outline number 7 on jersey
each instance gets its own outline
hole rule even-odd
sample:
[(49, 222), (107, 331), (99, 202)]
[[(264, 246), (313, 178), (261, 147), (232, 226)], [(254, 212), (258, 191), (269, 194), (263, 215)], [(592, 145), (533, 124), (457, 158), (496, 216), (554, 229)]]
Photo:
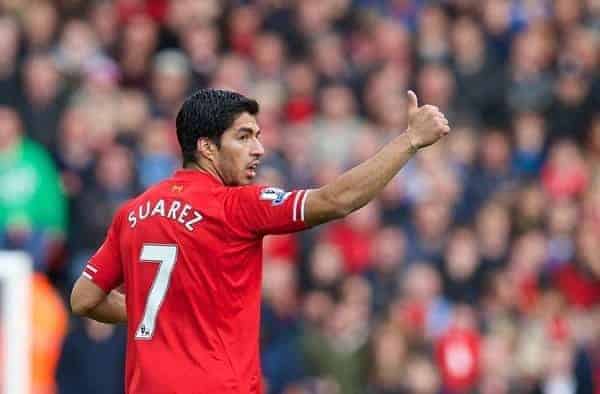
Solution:
[(154, 334), (156, 319), (161, 306), (169, 286), (170, 279), (177, 257), (177, 245), (144, 244), (141, 251), (140, 258), (140, 262), (159, 263), (159, 268), (157, 274), (153, 282), (148, 295), (142, 319), (136, 331), (135, 338), (137, 339), (150, 340)]

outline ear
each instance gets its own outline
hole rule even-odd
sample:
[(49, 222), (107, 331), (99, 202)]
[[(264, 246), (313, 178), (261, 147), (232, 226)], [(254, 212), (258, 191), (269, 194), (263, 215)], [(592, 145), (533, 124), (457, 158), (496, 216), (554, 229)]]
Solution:
[(214, 155), (216, 151), (216, 145), (208, 138), (199, 138), (197, 141), (197, 150), (200, 154), (202, 158), (203, 157), (211, 161), (214, 159)]

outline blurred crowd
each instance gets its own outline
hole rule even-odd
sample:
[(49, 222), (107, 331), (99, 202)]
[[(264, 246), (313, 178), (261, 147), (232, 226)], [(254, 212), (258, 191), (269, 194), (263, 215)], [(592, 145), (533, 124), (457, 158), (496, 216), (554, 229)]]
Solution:
[(437, 105), (447, 116), (454, 130), (443, 141), (420, 152), (387, 187), (381, 197), (345, 219), (299, 234), (266, 238), (261, 342), (264, 379), (268, 394), (521, 394), (600, 394), (600, 81), (599, 76), (600, 2), (596, 0), (76, 0), (0, 0), (0, 249), (26, 250), (33, 259), (33, 394), (122, 394), (124, 328), (69, 317), (66, 297), (89, 257), (101, 243), (117, 206), (173, 172), (180, 164), (173, 120), (183, 99), (196, 89), (209, 86), (236, 90), (260, 101), (259, 120), (267, 153), (259, 173), (261, 183), (292, 189), (320, 186), (370, 156), (406, 127), (405, 94), (412, 87), (423, 103)]

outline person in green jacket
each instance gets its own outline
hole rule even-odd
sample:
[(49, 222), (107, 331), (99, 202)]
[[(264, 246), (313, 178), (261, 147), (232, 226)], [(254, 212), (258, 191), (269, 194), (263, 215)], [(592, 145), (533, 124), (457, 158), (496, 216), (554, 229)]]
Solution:
[(22, 124), (17, 112), (9, 107), (0, 107), (0, 249), (12, 249), (23, 250), (31, 255), (36, 270), (45, 270), (50, 246), (64, 239), (66, 227), (66, 202), (56, 167), (47, 151), (42, 146), (23, 135)]

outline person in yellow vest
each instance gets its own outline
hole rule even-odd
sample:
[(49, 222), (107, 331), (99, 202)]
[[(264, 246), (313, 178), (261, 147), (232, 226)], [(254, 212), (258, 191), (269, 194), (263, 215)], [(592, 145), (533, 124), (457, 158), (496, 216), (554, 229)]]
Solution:
[(68, 313), (58, 292), (53, 286), (45, 275), (38, 273), (32, 274), (31, 297), (31, 394), (53, 394), (57, 393), (55, 375), (63, 341), (67, 332), (68, 322)]

